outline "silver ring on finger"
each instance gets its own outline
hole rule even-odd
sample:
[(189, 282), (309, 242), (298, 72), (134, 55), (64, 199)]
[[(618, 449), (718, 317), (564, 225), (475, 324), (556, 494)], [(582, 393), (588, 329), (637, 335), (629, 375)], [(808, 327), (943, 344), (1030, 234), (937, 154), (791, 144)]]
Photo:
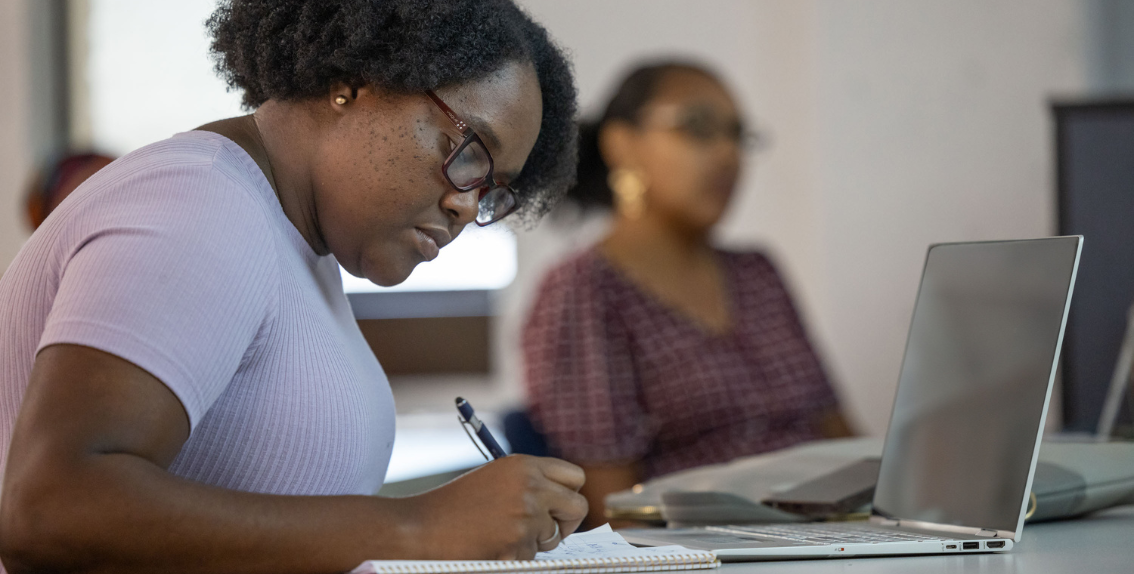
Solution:
[(554, 534), (547, 539), (538, 542), (538, 547), (543, 547), (551, 544), (556, 541), (560, 536), (560, 529), (558, 521), (553, 521), (555, 526)]

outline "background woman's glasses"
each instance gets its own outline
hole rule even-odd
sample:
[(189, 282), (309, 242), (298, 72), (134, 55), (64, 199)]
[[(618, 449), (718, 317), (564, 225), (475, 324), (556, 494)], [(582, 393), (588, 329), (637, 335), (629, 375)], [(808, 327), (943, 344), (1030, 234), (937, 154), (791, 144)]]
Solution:
[(763, 134), (752, 130), (741, 120), (734, 117), (724, 116), (709, 106), (693, 105), (683, 108), (672, 106), (658, 106), (645, 118), (644, 125), (656, 128), (673, 130), (700, 144), (710, 145), (721, 139), (734, 143), (743, 151), (753, 151), (764, 148), (767, 142)]

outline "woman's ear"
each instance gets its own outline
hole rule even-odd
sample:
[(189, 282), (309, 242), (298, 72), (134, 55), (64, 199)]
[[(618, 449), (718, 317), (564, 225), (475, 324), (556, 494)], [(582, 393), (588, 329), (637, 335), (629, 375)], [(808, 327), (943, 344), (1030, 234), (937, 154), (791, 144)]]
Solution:
[(629, 122), (618, 120), (608, 122), (601, 127), (598, 136), (599, 150), (603, 160), (610, 169), (627, 168), (637, 168), (637, 162), (635, 141), (637, 133), (635, 128)]
[(332, 85), (328, 95), (330, 104), (332, 108), (341, 113), (345, 111), (350, 106), (355, 103), (359, 96), (360, 91), (364, 91), (368, 88), (358, 88), (342, 83), (336, 83)]
[(357, 91), (344, 84), (337, 83), (331, 87), (329, 94), (329, 98), (332, 108), (339, 112), (345, 111), (346, 106), (350, 105), (355, 99)]

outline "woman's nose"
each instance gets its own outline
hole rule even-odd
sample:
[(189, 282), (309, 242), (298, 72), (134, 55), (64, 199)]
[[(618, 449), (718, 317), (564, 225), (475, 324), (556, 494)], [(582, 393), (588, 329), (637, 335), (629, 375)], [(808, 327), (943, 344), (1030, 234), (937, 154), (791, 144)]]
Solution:
[(469, 223), (475, 221), (478, 211), (479, 190), (459, 191), (455, 189), (451, 189), (442, 199), (441, 204), (441, 208), (453, 219), (453, 223), (462, 228)]

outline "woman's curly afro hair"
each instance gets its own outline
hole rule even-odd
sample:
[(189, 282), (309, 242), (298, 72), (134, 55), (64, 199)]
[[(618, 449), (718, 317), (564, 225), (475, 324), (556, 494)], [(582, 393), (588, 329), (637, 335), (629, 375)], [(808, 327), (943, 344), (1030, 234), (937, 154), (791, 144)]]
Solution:
[(478, 80), (516, 61), (533, 63), (540, 85), (544, 113), (538, 138), (514, 187), (520, 191), (521, 210), (525, 219), (534, 220), (548, 211), (574, 182), (577, 144), (576, 95), (570, 64), (542, 27), (509, 0), (225, 0), (208, 20), (216, 69), (232, 88), (243, 90), (243, 105), (253, 109), (269, 99), (292, 100), (323, 97), (336, 82), (353, 86), (374, 85), (393, 92), (411, 93)]

